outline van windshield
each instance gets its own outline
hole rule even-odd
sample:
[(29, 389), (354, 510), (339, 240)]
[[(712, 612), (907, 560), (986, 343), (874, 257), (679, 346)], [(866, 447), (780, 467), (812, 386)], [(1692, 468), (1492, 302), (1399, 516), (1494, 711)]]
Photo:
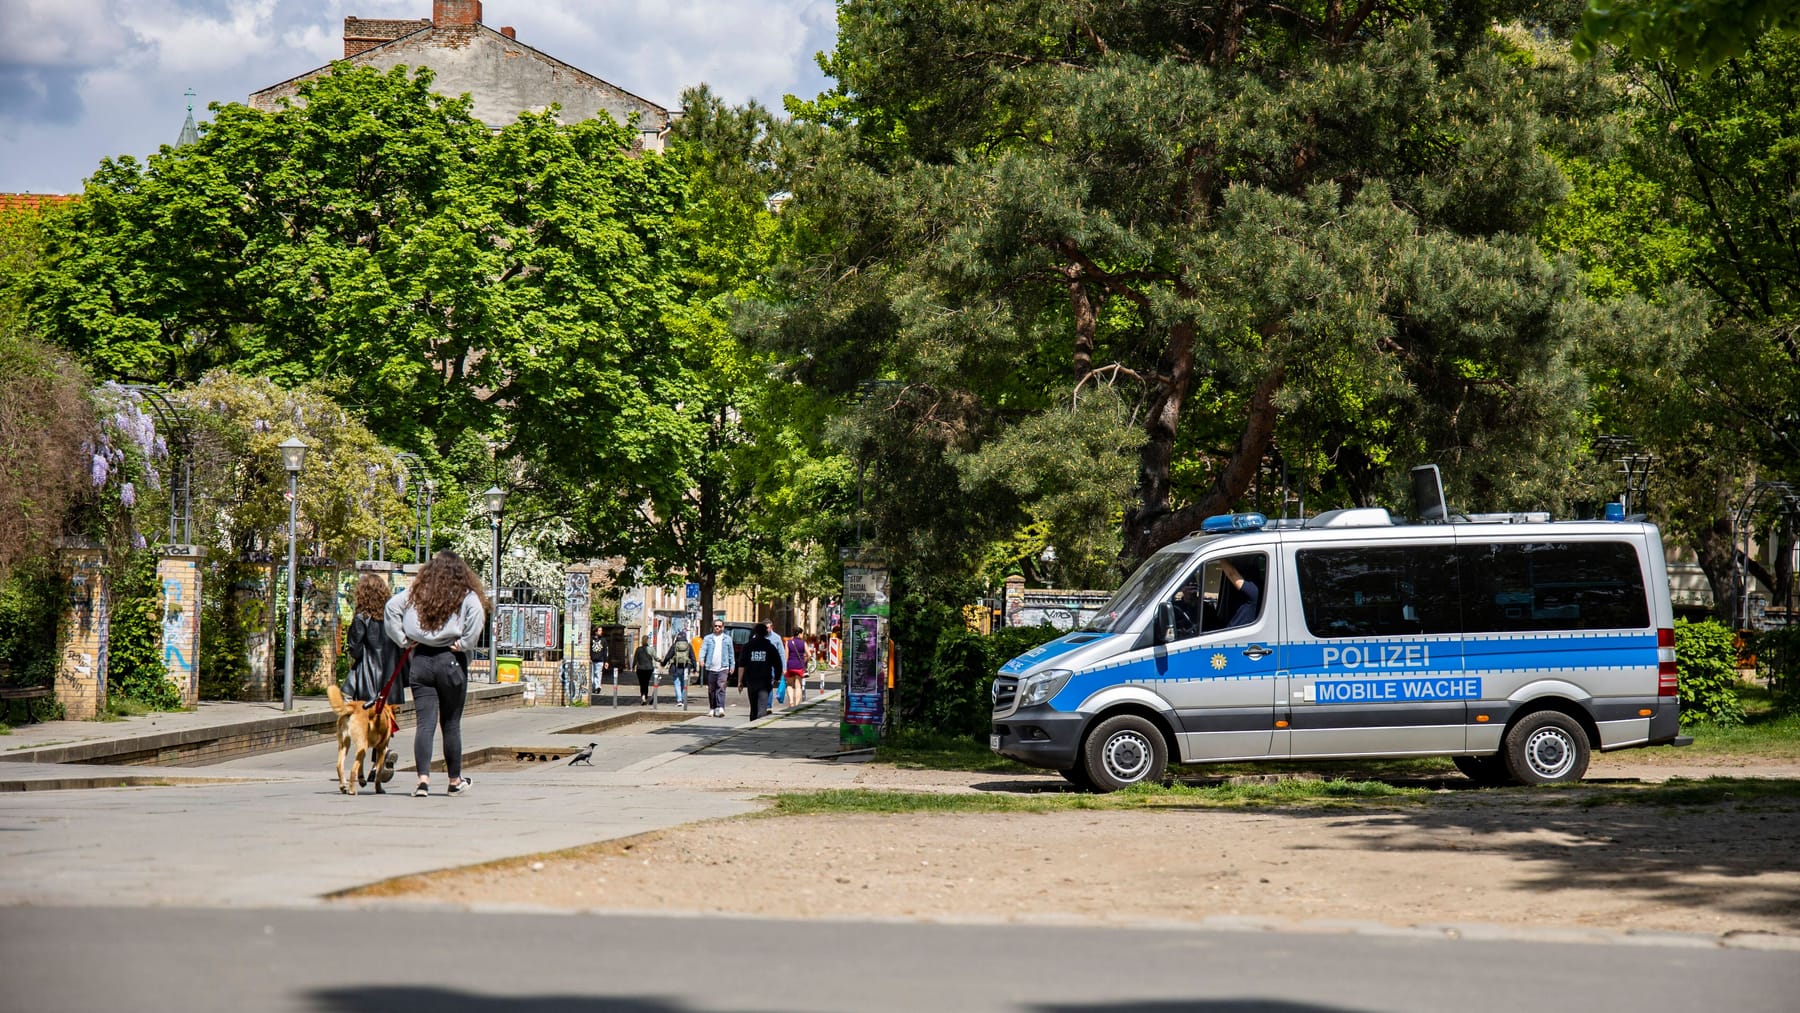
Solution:
[(1122, 587), (1094, 617), (1081, 627), (1082, 631), (1107, 633), (1122, 632), (1132, 627), (1143, 612), (1159, 601), (1162, 590), (1193, 558), (1192, 552), (1184, 550), (1162, 550), (1144, 562)]

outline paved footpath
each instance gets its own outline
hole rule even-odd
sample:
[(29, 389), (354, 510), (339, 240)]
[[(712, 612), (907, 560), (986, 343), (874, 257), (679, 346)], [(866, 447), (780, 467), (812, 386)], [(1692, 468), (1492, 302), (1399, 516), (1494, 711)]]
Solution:
[[(726, 718), (710, 718), (698, 707), (678, 722), (673, 707), (517, 708), (464, 719), (464, 746), (474, 787), (466, 796), (445, 796), (446, 776), (434, 773), (431, 798), (411, 798), (412, 774), (399, 772), (384, 795), (342, 796), (335, 785), (335, 745), (323, 743), (203, 767), (79, 767), (80, 772), (159, 778), (161, 786), (0, 793), (0, 905), (137, 905), (309, 906), (331, 893), (385, 878), (552, 850), (753, 811), (766, 787), (848, 786), (858, 768), (826, 757), (838, 750), (838, 697), (834, 691), (798, 710), (751, 723), (736, 692)], [(593, 766), (518, 760), (519, 753), (564, 751), (596, 741)], [(65, 776), (73, 765), (19, 764), (0, 765), (0, 775), (17, 778)], [(395, 742), (403, 768), (411, 766), (411, 722)], [(626, 722), (593, 731), (598, 722)]]

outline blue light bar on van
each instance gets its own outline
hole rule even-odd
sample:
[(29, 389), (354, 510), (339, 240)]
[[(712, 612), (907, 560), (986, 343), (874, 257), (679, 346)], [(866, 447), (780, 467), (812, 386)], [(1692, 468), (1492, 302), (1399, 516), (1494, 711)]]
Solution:
[(1623, 522), (1625, 519), (1625, 509), (1623, 504), (1619, 502), (1609, 502), (1605, 505), (1604, 516), (1604, 520), (1612, 522)]
[(1253, 531), (1263, 529), (1268, 521), (1264, 515), (1252, 512), (1220, 515), (1216, 515), (1205, 519), (1202, 524), (1202, 531), (1211, 534), (1239, 531)]

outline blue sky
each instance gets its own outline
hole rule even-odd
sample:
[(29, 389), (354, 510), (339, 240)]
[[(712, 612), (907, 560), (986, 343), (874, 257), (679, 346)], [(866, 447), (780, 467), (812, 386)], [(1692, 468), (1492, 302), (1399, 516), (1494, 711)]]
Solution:
[[(140, 158), (177, 139), (192, 88), (196, 120), (206, 121), (208, 103), (244, 102), (249, 93), (341, 57), (343, 17), (430, 18), (433, 0), (0, 0), (0, 113), (0, 192), (74, 193), (103, 157), (130, 154)], [(754, 99), (778, 109), (783, 94), (814, 95), (828, 83), (817, 70), (813, 55), (833, 45), (835, 5), (831, 0), (484, 0), (483, 21), (491, 27), (514, 26), (520, 41), (662, 105), (675, 106), (683, 89), (704, 81), (731, 103)]]

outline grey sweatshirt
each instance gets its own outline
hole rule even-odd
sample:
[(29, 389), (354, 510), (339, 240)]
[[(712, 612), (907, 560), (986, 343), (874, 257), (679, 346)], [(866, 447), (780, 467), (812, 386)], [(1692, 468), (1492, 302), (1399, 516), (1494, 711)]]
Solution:
[(384, 609), (384, 625), (387, 636), (395, 643), (404, 646), (407, 642), (436, 647), (450, 646), (461, 640), (466, 649), (472, 649), (482, 641), (486, 626), (486, 614), (480, 598), (472, 590), (466, 593), (457, 612), (451, 614), (439, 629), (428, 631), (421, 628), (417, 611), (410, 604), (409, 588), (390, 597)]

